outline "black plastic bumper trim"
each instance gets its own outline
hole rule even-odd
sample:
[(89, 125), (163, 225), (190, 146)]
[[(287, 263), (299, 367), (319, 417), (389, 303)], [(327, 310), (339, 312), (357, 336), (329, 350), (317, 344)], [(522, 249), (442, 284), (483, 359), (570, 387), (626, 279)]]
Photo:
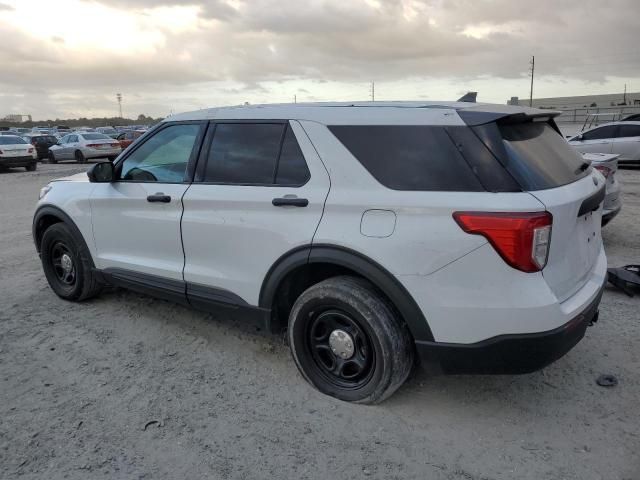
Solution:
[(594, 300), (578, 315), (565, 324), (553, 330), (538, 333), (502, 335), (472, 344), (460, 344), (416, 341), (416, 349), (423, 363), (439, 365), (443, 373), (452, 374), (517, 374), (530, 373), (543, 368), (565, 355), (569, 351), (582, 339), (589, 324), (597, 320), (598, 308), (604, 287), (604, 283)]

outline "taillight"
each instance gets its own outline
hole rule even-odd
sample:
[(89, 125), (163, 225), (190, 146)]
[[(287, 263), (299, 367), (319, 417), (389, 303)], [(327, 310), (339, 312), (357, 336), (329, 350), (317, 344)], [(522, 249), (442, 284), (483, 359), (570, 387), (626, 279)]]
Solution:
[(36, 140), (32, 140), (31, 143), (33, 146), (36, 146), (37, 142)]
[(500, 256), (512, 267), (525, 272), (536, 272), (542, 270), (546, 264), (548, 256), (553, 218), (550, 212), (454, 212), (453, 217), (463, 230), (470, 234), (482, 235), (488, 240)]
[(602, 165), (595, 165), (594, 168), (598, 170), (602, 173), (605, 178), (607, 178), (611, 175), (612, 171), (612, 169), (606, 166)]
[(33, 153), (34, 151), (34, 149), (33, 148), (29, 148), (28, 151), (28, 153)]
[(103, 144), (88, 144), (85, 146), (92, 148), (96, 148), (102, 145)]

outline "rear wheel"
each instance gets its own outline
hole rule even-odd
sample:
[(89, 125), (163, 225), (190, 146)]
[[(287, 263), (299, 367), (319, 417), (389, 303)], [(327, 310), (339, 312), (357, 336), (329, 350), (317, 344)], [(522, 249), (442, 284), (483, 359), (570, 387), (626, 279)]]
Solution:
[(82, 152), (79, 150), (78, 149), (75, 153), (75, 158), (78, 163), (86, 163), (86, 159)]
[(393, 308), (368, 281), (355, 277), (341, 276), (331, 278), (310, 287), (296, 300), (290, 315), (288, 333), (292, 354), (300, 371), (307, 381), (324, 393), (342, 400), (360, 403), (377, 403), (388, 397), (400, 387), (410, 373), (413, 364), (414, 352), (411, 336), (406, 326), (396, 315)]
[(49, 152), (48, 155), (48, 163), (55, 164), (57, 163), (57, 159), (56, 159), (54, 154), (53, 152)]
[(37, 168), (37, 164), (38, 163), (34, 162), (30, 164), (24, 167), (28, 171), (35, 171)]
[(86, 246), (81, 242), (76, 241), (68, 227), (63, 223), (56, 223), (48, 228), (43, 235), (41, 245), (41, 259), (45, 275), (51, 287), (57, 295), (64, 299), (79, 301), (96, 296), (102, 287), (92, 272), (90, 256)]

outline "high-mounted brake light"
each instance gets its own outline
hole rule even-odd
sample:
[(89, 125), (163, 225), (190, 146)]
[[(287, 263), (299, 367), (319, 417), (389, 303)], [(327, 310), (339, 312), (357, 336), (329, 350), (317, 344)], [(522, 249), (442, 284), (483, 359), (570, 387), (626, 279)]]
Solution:
[(482, 235), (488, 240), (500, 256), (512, 267), (525, 272), (536, 272), (542, 270), (546, 264), (549, 250), (553, 216), (548, 212), (454, 212), (453, 217), (463, 230), (470, 234)]

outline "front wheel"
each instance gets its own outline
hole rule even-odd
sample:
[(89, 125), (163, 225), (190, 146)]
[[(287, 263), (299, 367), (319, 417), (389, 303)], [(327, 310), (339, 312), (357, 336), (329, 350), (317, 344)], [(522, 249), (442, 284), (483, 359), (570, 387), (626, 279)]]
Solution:
[(48, 163), (55, 164), (57, 163), (57, 159), (56, 159), (54, 154), (53, 152), (49, 152), (48, 155)]
[(361, 403), (377, 403), (388, 397), (402, 385), (410, 373), (413, 364), (414, 350), (410, 333), (407, 327), (395, 314), (394, 309), (370, 283), (363, 279), (349, 276), (340, 276), (328, 279), (310, 287), (296, 300), (289, 318), (288, 336), (294, 361), (305, 379), (323, 393), (347, 401)]
[(44, 272), (49, 284), (56, 294), (63, 299), (79, 301), (96, 296), (102, 288), (92, 271), (90, 256), (86, 246), (75, 239), (70, 230), (64, 223), (56, 223), (48, 228), (43, 235), (41, 243), (41, 259)]
[(75, 153), (75, 158), (78, 163), (86, 163), (86, 159), (82, 152), (79, 150), (78, 149)]

